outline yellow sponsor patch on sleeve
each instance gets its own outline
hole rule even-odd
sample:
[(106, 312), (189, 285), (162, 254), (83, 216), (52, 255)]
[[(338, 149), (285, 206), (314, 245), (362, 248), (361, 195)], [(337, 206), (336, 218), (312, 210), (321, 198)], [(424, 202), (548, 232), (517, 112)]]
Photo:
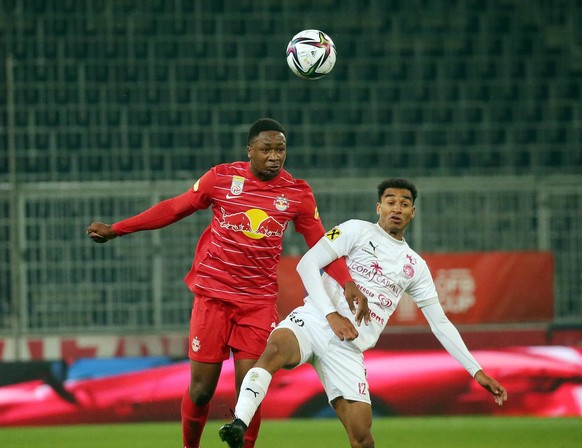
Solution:
[(333, 241), (338, 238), (341, 234), (341, 231), (337, 228), (333, 228), (325, 234), (325, 236), (328, 240)]
[(196, 191), (194, 192), (198, 191), (199, 185), (200, 180), (197, 180), (193, 186), (193, 191)]
[(318, 209), (316, 206), (314, 214), (314, 219), (319, 220), (320, 218), (319, 211), (318, 213)]

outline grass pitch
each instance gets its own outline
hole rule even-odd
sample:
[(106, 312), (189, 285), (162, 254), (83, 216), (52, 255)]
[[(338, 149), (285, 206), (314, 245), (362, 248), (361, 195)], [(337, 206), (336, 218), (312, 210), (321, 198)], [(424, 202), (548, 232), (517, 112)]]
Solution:
[[(429, 417), (395, 418), (378, 418), (374, 420), (373, 429), (377, 447), (438, 448), (578, 448), (582, 440), (582, 418), (481, 417)], [(0, 428), (0, 446), (8, 448), (26, 448), (34, 446), (62, 448), (125, 448), (129, 447), (150, 448), (177, 448), (181, 446), (180, 426), (176, 423), (142, 423), (134, 424)], [(264, 420), (256, 448), (336, 448), (349, 447), (344, 429), (336, 419), (321, 419), (307, 420), (293, 419), (289, 420)], [(227, 446), (218, 439), (218, 429), (224, 422), (211, 420), (207, 425), (201, 444), (201, 448), (223, 448)]]

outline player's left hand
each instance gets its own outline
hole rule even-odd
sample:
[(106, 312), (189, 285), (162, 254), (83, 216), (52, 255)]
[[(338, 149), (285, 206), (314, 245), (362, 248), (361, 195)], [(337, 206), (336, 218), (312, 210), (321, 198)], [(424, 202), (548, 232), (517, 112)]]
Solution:
[(479, 370), (474, 377), (477, 382), (488, 391), (493, 394), (495, 401), (497, 405), (502, 406), (507, 400), (507, 392), (505, 388), (498, 382), (494, 379), (485, 374), (484, 370)]
[(357, 287), (356, 282), (346, 282), (344, 286), (344, 295), (352, 314), (354, 314), (357, 325), (360, 326), (363, 320), (366, 326), (370, 321), (370, 312), (368, 306), (368, 299)]

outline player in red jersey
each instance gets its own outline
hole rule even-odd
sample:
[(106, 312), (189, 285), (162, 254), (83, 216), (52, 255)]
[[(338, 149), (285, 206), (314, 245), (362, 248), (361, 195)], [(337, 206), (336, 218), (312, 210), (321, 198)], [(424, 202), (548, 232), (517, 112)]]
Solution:
[[(303, 235), (308, 246), (313, 246), (325, 233), (311, 188), (305, 181), (293, 178), (283, 167), (286, 157), (286, 131), (277, 121), (265, 118), (254, 123), (249, 130), (247, 152), (250, 162), (236, 162), (218, 165), (210, 169), (185, 193), (163, 201), (137, 215), (110, 225), (94, 221), (86, 230), (90, 238), (98, 244), (134, 232), (161, 228), (184, 218), (201, 209), (212, 207), (213, 216), (210, 224), (200, 237), (191, 269), (184, 280), (195, 296), (190, 323), (189, 354), (191, 370), (190, 385), (182, 400), (183, 447), (197, 448), (208, 416), (209, 405), (218, 381), (223, 361), (233, 355), (235, 366), (235, 384), (237, 395), (243, 378), (264, 350), (268, 336), (277, 323), (276, 297), (278, 288), (276, 272), (282, 250), (283, 233), (291, 220), (296, 231)], [(325, 270), (345, 288), (345, 296), (358, 322), (369, 319), (366, 298), (356, 287), (342, 258)], [(257, 412), (245, 435), (245, 448), (254, 447), (260, 424), (260, 416)], [(354, 339), (358, 335), (354, 327), (346, 325), (343, 330), (345, 339)]]

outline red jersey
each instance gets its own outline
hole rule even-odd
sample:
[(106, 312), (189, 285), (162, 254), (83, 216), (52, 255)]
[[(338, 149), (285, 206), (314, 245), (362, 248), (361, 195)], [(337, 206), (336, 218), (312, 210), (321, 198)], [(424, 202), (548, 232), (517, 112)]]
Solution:
[[(251, 300), (256, 303), (270, 303), (277, 298), (277, 267), (282, 251), (283, 234), (292, 220), (295, 230), (303, 235), (308, 246), (312, 246), (326, 233), (320, 220), (311, 187), (305, 181), (294, 178), (284, 169), (271, 181), (261, 181), (250, 172), (250, 162), (236, 162), (215, 166), (203, 175), (186, 193), (162, 202), (139, 215), (114, 224), (112, 229), (120, 236), (132, 232), (162, 227), (178, 220), (198, 210), (212, 207), (213, 215), (212, 221), (200, 237), (191, 269), (184, 281), (193, 292), (208, 296), (242, 301)], [(345, 275), (342, 268), (342, 277), (346, 282), (350, 274)]]

